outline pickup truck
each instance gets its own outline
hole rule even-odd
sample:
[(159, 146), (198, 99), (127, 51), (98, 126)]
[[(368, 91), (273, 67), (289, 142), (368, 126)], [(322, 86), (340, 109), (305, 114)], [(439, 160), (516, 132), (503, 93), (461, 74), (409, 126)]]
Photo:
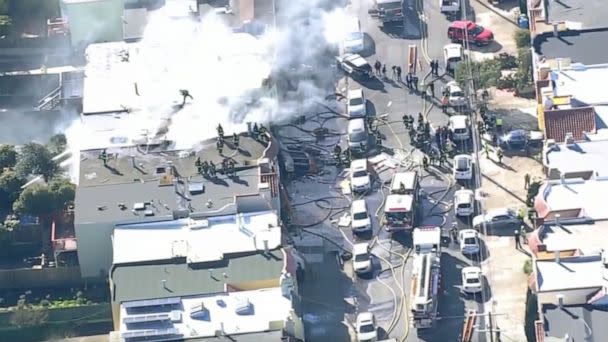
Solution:
[(378, 18), (384, 24), (392, 22), (401, 22), (404, 20), (403, 5), (403, 0), (375, 0), (374, 3), (373, 8), (367, 12), (374, 18)]

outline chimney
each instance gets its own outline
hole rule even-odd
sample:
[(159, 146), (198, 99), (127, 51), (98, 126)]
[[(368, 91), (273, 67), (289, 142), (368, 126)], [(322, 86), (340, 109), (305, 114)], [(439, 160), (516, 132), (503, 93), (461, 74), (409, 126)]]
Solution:
[(564, 303), (564, 298), (563, 294), (557, 294), (556, 296), (558, 301), (558, 305), (560, 309), (563, 309)]
[(252, 136), (252, 122), (247, 122), (246, 125), (247, 123), (247, 128), (248, 136)]
[(553, 34), (556, 38), (557, 37), (559, 36), (558, 23), (553, 23)]
[(554, 250), (555, 258), (555, 262), (557, 263), (561, 263), (561, 255), (560, 257), (561, 252), (560, 250), (556, 250), (555, 252)]
[(263, 240), (264, 247), (265, 253), (269, 253), (269, 245), (268, 240)]
[(574, 138), (572, 133), (570, 132), (569, 132), (565, 134), (565, 143), (566, 145), (570, 145), (574, 144)]
[(165, 279), (161, 280), (161, 281), (163, 289), (168, 290), (170, 289), (168, 288), (166, 283), (168, 282), (166, 281), (168, 280)]
[(173, 178), (173, 182), (175, 193), (179, 195), (181, 194), (179, 188), (179, 183), (177, 178)]
[(135, 155), (130, 155), (131, 164), (133, 168), (137, 168), (135, 159)]
[[(555, 214), (555, 220), (557, 225), (561, 227), (560, 221), (561, 215), (562, 214)], [(563, 175), (562, 177), (562, 183), (563, 181)]]

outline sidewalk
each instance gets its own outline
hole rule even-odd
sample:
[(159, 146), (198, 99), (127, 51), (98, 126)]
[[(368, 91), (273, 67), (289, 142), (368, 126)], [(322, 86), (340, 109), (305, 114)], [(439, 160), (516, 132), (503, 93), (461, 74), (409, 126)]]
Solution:
[[(490, 257), (482, 263), (482, 269), (490, 285), (492, 298), (486, 305), (486, 312), (492, 311), (495, 315), (496, 327), (500, 327), (501, 335), (507, 341), (526, 341), (524, 329), (526, 296), (528, 277), (523, 271), (524, 262), (528, 259), (527, 246), (523, 245), (525, 251), (518, 251), (515, 247), (515, 243), (512, 233), (506, 233), (505, 236), (486, 236), (485, 241)], [(531, 178), (541, 177), (542, 173), (541, 165), (536, 161), (530, 158), (520, 157), (503, 157), (503, 165), (497, 164), (497, 159), (494, 153), (490, 151), (489, 160), (481, 150), (479, 163), (482, 174), (482, 185), (483, 203), (485, 211), (496, 208), (505, 207), (516, 209), (525, 206), (526, 192), (524, 188), (524, 176), (526, 172), (530, 173)]]

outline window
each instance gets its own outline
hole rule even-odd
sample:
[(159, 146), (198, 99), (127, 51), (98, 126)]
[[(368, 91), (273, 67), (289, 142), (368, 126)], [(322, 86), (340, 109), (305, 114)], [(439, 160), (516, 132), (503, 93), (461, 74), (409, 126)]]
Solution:
[(455, 91), (451, 93), (451, 96), (454, 97), (464, 97), (464, 92), (460, 91)]
[(468, 171), (469, 167), (468, 163), (469, 164), (467, 159), (458, 159), (457, 162), (457, 166), (456, 170), (460, 172)]
[(359, 255), (355, 255), (355, 262), (364, 262), (369, 260), (369, 255), (367, 254), (357, 254)]
[(363, 177), (367, 176), (367, 172), (364, 170), (358, 170), (360, 171), (356, 171), (353, 173), (353, 177)]
[(464, 244), (467, 245), (476, 245), (477, 243), (476, 238), (472, 237), (468, 237), (470, 238), (465, 238), (464, 240)]
[(484, 31), (484, 28), (480, 25), (475, 25), (475, 27), (469, 32), (473, 35), (476, 36), (480, 34)]
[(355, 132), (350, 134), (349, 137), (351, 142), (363, 142), (367, 140), (367, 134), (363, 131), (359, 131), (361, 132)]
[(480, 281), (476, 278), (468, 278), (466, 281), (467, 284), (478, 284), (479, 282)]
[(375, 330), (375, 326), (374, 328), (373, 324), (365, 324), (360, 327), (360, 332), (365, 333), (373, 332)]
[(359, 97), (357, 98), (351, 98), (349, 101), (349, 105), (353, 106), (357, 105), (361, 105), (365, 102), (363, 102), (363, 98), (359, 98)]
[(358, 212), (353, 215), (353, 218), (356, 220), (362, 220), (367, 218), (368, 217), (366, 212)]
[(459, 208), (467, 209), (471, 207), (470, 203), (459, 203), (458, 205), (458, 209)]

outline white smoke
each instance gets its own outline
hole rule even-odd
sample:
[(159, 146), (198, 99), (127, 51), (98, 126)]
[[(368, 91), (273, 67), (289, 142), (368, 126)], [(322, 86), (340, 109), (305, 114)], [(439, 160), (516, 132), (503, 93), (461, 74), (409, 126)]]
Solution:
[[(107, 147), (118, 142), (109, 142), (108, 135), (126, 137), (128, 141), (119, 140), (118, 144), (126, 144), (141, 137), (144, 130), (153, 134), (161, 128), (167, 139), (177, 142), (177, 148), (192, 148), (204, 140), (215, 136), (217, 124), (221, 124), (227, 133), (245, 131), (245, 122), (276, 123), (303, 113), (334, 92), (336, 78), (333, 57), (336, 52), (335, 45), (346, 33), (341, 29), (346, 16), (343, 9), (324, 8), (321, 0), (309, 1), (284, 1), (279, 8), (278, 29), (270, 29), (257, 38), (245, 33), (236, 33), (226, 25), (220, 14), (210, 13), (198, 21), (182, 18), (175, 18), (162, 9), (150, 13), (143, 40), (138, 43), (137, 53), (130, 55), (129, 62), (133, 67), (140, 94), (139, 108), (117, 120), (113, 127), (97, 127), (91, 118), (86, 118), (91, 124), (76, 120), (66, 132), (69, 144), (74, 152), (85, 149)], [(260, 89), (262, 84), (271, 74), (283, 91), (280, 100)], [(182, 109), (179, 89), (187, 89), (193, 97)], [(94, 136), (101, 131), (106, 133), (97, 142)]]

